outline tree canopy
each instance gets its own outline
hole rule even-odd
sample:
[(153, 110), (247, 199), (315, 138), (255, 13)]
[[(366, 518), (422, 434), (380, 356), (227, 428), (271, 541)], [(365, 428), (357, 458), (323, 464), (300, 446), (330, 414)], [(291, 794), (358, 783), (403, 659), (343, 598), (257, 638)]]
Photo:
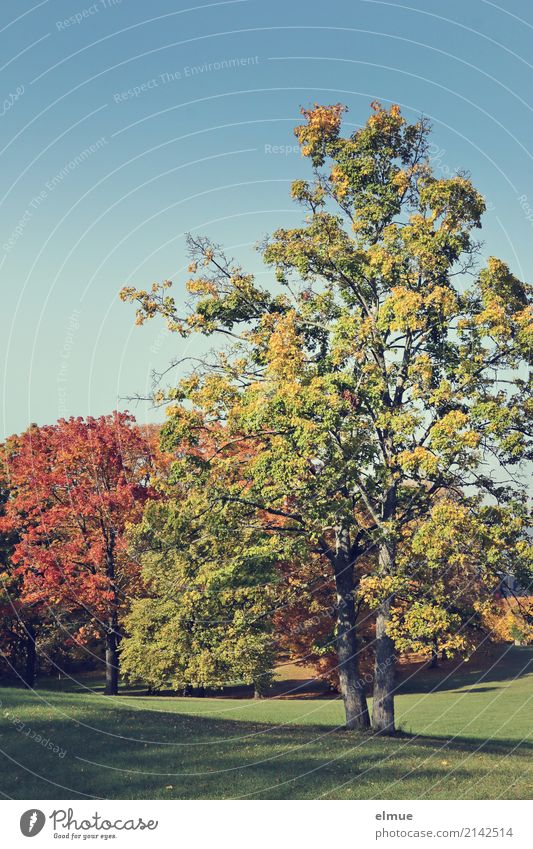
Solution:
[(145, 501), (150, 497), (151, 453), (147, 442), (127, 414), (116, 413), (108, 417), (61, 420), (55, 425), (30, 427), (23, 435), (9, 440), (6, 448), (10, 495), (0, 522), (0, 531), (18, 534), (10, 560), (12, 567), (10, 578), (17, 583), (21, 613), (33, 609), (59, 623), (64, 613), (77, 614), (80, 640), (87, 629), (102, 633), (106, 641), (106, 675), (108, 692), (116, 692), (118, 679), (118, 646), (121, 636), (120, 619), (139, 587), (139, 568), (129, 555), (125, 533), (127, 524), (141, 519)]
[[(284, 532), (305, 537), (331, 562), (337, 585), (339, 670), (350, 727), (366, 725), (366, 706), (357, 691), (354, 592), (358, 583), (357, 564), (368, 551), (376, 552), (375, 577), (391, 590), (383, 596), (376, 618), (373, 725), (378, 732), (394, 730), (391, 610), (398, 567), (397, 547), (404, 528), (429, 512), (435, 496), (452, 491), (458, 500), (472, 487), (522, 511), (523, 497), (517, 467), (529, 452), (527, 423), (532, 404), (523, 368), (531, 350), (531, 287), (518, 280), (503, 261), (492, 257), (482, 264), (480, 244), (475, 237), (486, 204), (464, 172), (442, 180), (433, 174), (428, 155), (429, 126), (425, 119), (409, 124), (398, 107), (374, 103), (366, 124), (347, 137), (342, 135), (342, 104), (303, 110), (305, 122), (295, 130), (303, 155), (311, 160), (313, 180), (293, 182), (292, 195), (307, 213), (302, 227), (279, 229), (262, 246), (264, 261), (275, 270), (276, 286), (264, 287), (207, 238), (189, 238), (192, 305), (183, 315), (165, 282), (149, 291), (125, 288), (121, 297), (138, 302), (137, 323), (161, 314), (178, 334), (218, 334), (228, 340), (166, 394), (161, 389), (156, 397), (172, 401), (166, 437), (193, 439), (207, 426), (223, 426), (229, 444), (253, 439), (257, 449), (242, 469), (239, 483), (211, 490), (211, 497), (234, 501), (264, 515), (282, 517)], [(228, 463), (223, 449), (212, 459), (215, 464)]]

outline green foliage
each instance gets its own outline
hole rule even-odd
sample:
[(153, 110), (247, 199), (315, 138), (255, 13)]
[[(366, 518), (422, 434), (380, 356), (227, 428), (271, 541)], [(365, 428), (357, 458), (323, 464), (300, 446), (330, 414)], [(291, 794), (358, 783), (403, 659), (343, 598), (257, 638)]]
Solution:
[[(186, 488), (181, 479), (180, 493), (148, 506), (142, 523), (134, 529), (134, 543), (139, 550), (147, 596), (134, 601), (131, 612), (126, 621), (127, 638), (123, 642), (121, 652), (122, 669), (131, 680), (141, 679), (155, 689), (166, 687), (182, 688), (190, 684), (215, 687), (239, 681), (264, 689), (269, 684), (273, 662), (272, 609), (275, 599), (275, 586), (273, 582), (273, 552), (269, 541), (261, 531), (244, 533), (237, 528), (238, 515), (233, 507), (223, 504), (212, 510), (206, 497), (188, 480)], [(175, 467), (170, 479), (178, 473)]]
[[(172, 316), (184, 333), (217, 331), (236, 340), (234, 349), (217, 352), (213, 361), (199, 365), (174, 394), (186, 406), (174, 405), (168, 413), (182, 423), (207, 412), (235, 440), (255, 439), (257, 450), (241, 468), (249, 500), (263, 509), (281, 509), (290, 521), (289, 502), (297, 504), (298, 521), (305, 535), (332, 539), (340, 526), (372, 543), (399, 538), (402, 525), (428, 510), (434, 493), (470, 485), (485, 489), (501, 500), (508, 492), (483, 470), (484, 461), (515, 465), (525, 457), (530, 402), (522, 371), (531, 319), (531, 288), (517, 279), (501, 261), (493, 258), (475, 275), (480, 249), (472, 234), (480, 225), (485, 203), (465, 174), (437, 180), (427, 157), (429, 124), (424, 120), (409, 125), (396, 105), (387, 110), (376, 103), (366, 125), (347, 138), (341, 135), (342, 106), (318, 106), (303, 113), (307, 122), (295, 130), (303, 151), (315, 167), (314, 183), (295, 182), (292, 196), (308, 211), (304, 226), (277, 230), (264, 248), (264, 258), (282, 284), (280, 295), (261, 287), (206, 239), (190, 240), (193, 279), (187, 284), (197, 303), (186, 317)], [(138, 302), (143, 320), (160, 312), (167, 317), (168, 303), (153, 291), (147, 307), (145, 293), (129, 288), (122, 297)]]

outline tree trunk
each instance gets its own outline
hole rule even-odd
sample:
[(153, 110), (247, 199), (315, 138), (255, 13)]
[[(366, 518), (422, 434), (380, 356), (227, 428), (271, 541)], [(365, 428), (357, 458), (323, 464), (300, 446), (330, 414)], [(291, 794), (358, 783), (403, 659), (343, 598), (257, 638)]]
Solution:
[(340, 689), (344, 703), (346, 718), (346, 728), (350, 730), (363, 730), (369, 728), (370, 722), (363, 682), (359, 675), (359, 659), (358, 644), (356, 634), (356, 619), (354, 597), (353, 565), (345, 555), (341, 554), (337, 558), (335, 565), (335, 576), (337, 599), (337, 636), (338, 668)]
[(268, 695), (269, 690), (270, 686), (270, 676), (259, 673), (253, 682), (254, 692), (253, 699), (261, 699)]
[(104, 691), (105, 695), (118, 695), (118, 689), (119, 662), (118, 649), (118, 642), (116, 630), (116, 618), (114, 615), (110, 621), (109, 628), (106, 637), (105, 664), (106, 683)]
[(433, 641), (431, 661), (429, 665), (429, 669), (437, 669), (439, 666), (439, 651), (438, 642), (436, 638)]
[[(395, 733), (394, 703), (395, 673), (395, 652), (393, 640), (387, 635), (387, 627), (391, 617), (391, 610), (394, 600), (394, 596), (389, 596), (382, 603), (378, 609), (376, 619), (375, 652), (374, 680), (372, 718), (372, 728), (377, 733), (391, 735)], [(383, 575), (392, 574), (394, 561), (394, 552), (390, 546), (383, 544), (379, 556), (381, 571)]]
[(118, 649), (119, 641), (118, 618), (118, 606), (119, 602), (115, 578), (115, 562), (114, 558), (115, 542), (115, 531), (111, 528), (107, 542), (106, 561), (106, 575), (110, 582), (113, 592), (113, 596), (106, 637), (105, 660), (105, 671), (106, 679), (104, 695), (118, 695), (119, 659)]
[(25, 627), (27, 637), (26, 638), (25, 666), (23, 679), (26, 687), (33, 689), (35, 684), (36, 670), (36, 646), (35, 642), (36, 638), (35, 630), (32, 625), (26, 624)]
[(266, 691), (263, 681), (260, 678), (253, 682), (253, 699), (260, 699), (264, 698)]

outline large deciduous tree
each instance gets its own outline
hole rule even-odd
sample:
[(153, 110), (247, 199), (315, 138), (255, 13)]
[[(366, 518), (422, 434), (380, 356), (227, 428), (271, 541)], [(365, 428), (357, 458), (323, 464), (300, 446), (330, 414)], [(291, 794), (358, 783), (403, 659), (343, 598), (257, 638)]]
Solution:
[[(206, 419), (222, 424), (230, 440), (255, 440), (256, 451), (241, 470), (241, 485), (210, 492), (213, 498), (237, 501), (254, 514), (282, 517), (284, 533), (306, 537), (329, 562), (336, 583), (339, 674), (348, 728), (364, 728), (370, 723), (358, 672), (355, 597), (361, 575), (359, 565), (371, 552), (376, 558), (375, 574), (390, 591), (383, 594), (376, 612), (373, 725), (377, 733), (394, 732), (394, 582), (399, 570), (398, 545), (405, 527), (429, 512), (436, 496), (451, 490), (459, 500), (471, 487), (497, 501), (521, 502), (519, 465), (527, 453), (527, 419), (531, 404), (524, 364), (531, 349), (531, 291), (499, 258), (484, 259), (475, 236), (486, 204), (464, 172), (443, 180), (434, 175), (428, 156), (428, 124), (424, 119), (408, 124), (397, 105), (387, 109), (375, 102), (366, 124), (347, 137), (341, 134), (343, 106), (317, 106), (304, 112), (305, 122), (295, 130), (303, 155), (312, 161), (313, 180), (293, 182), (292, 196), (307, 212), (302, 227), (278, 229), (262, 247), (264, 259), (275, 271), (276, 283), (266, 289), (207, 238), (190, 238), (192, 306), (182, 311), (169, 291), (169, 281), (148, 291), (125, 288), (121, 297), (138, 302), (137, 322), (161, 314), (180, 335), (218, 333), (228, 344), (218, 347), (167, 395), (175, 401), (170, 413), (178, 429), (203, 427)], [(223, 451), (212, 462), (228, 463)]]
[(21, 436), (10, 440), (7, 460), (9, 495), (0, 524), (0, 530), (18, 534), (11, 557), (11, 578), (17, 581), (20, 605), (27, 609), (38, 608), (56, 616), (60, 613), (76, 614), (80, 622), (95, 624), (105, 640), (106, 694), (117, 693), (119, 668), (118, 647), (121, 636), (121, 617), (139, 583), (138, 566), (128, 554), (125, 533), (127, 524), (140, 519), (145, 501), (151, 494), (149, 483), (151, 459), (148, 443), (127, 414), (115, 413), (101, 418), (73, 418), (43, 427), (33, 426)]

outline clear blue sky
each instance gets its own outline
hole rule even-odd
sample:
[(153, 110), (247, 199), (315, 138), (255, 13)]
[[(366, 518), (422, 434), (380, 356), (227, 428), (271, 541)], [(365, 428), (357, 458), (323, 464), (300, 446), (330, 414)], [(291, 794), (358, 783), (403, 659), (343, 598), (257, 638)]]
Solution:
[[(288, 197), (290, 180), (308, 174), (306, 161), (291, 149), (301, 104), (345, 102), (352, 127), (365, 122), (371, 99), (400, 103), (410, 120), (422, 112), (432, 119), (435, 166), (443, 175), (465, 167), (489, 202), (484, 228), (485, 252), (502, 256), (519, 276), (531, 279), (533, 254), (533, 5), (527, 0), (447, 0), (409, 0), (405, 3), (345, 0), (316, 3), (299, 0), (240, 0), (195, 5), (195, 0), (43, 0), (3, 0), (0, 11), (1, 71), (0, 141), (2, 436), (70, 414), (94, 415), (127, 405), (119, 399), (148, 389), (152, 369), (163, 369), (171, 357), (183, 352), (184, 343), (155, 323), (133, 328), (133, 307), (120, 303), (117, 294), (123, 284), (142, 286), (171, 277), (180, 292), (185, 275), (184, 232), (203, 232), (228, 245), (251, 268), (264, 273), (251, 245), (279, 224), (295, 225), (301, 214)], [(132, 408), (140, 421), (155, 419), (148, 405)]]

